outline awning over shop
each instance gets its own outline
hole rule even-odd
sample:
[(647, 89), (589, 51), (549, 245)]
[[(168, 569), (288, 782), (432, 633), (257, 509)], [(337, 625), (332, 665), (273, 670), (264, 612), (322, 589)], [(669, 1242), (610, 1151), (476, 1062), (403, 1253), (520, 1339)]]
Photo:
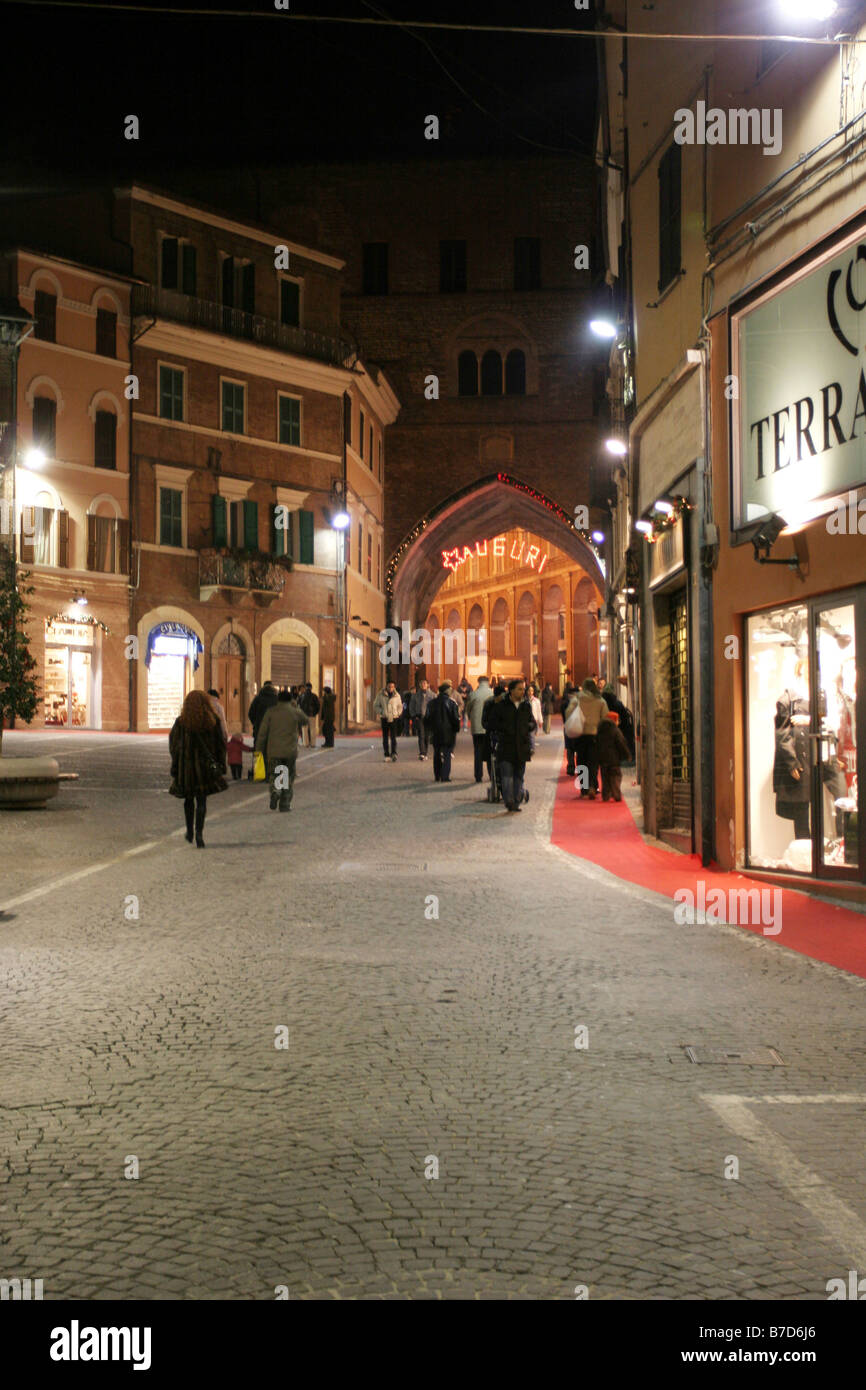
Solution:
[(149, 668), (153, 654), (160, 654), (156, 647), (161, 639), (172, 639), (179, 644), (186, 642), (185, 656), (192, 660), (194, 669), (198, 668), (199, 654), (203, 649), (202, 643), (196, 633), (182, 623), (166, 621), (156, 625), (149, 631), (144, 665)]

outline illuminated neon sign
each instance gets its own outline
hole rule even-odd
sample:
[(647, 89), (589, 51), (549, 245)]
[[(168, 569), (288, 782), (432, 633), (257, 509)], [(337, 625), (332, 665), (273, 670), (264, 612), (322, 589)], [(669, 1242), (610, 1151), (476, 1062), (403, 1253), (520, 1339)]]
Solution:
[[(506, 554), (507, 536), (501, 535), (490, 540), (476, 541), (474, 550), (469, 546), (464, 546), (461, 551), (459, 547), (449, 551), (442, 551), (443, 566), (456, 572), (460, 565), (475, 555), (482, 557), (490, 553), (495, 557), (504, 558)], [(540, 574), (548, 560), (548, 553), (544, 553), (540, 563), (536, 563), (541, 555), (540, 547), (533, 544), (529, 545), (524, 541), (519, 543), (515, 540), (512, 544), (510, 558), (520, 564), (522, 555), (524, 564), (534, 569)]]

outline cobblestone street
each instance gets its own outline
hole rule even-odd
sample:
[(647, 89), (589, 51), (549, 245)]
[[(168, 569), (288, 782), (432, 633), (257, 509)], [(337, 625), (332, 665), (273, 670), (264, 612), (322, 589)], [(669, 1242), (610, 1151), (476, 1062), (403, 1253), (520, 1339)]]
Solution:
[[(472, 780), (470, 738), (460, 736), (453, 784), (437, 786), (411, 739), (401, 739), (397, 764), (384, 764), (376, 737), (339, 740), (335, 751), (301, 752), (292, 814), (271, 813), (263, 791), (244, 780), (211, 801), (202, 852), (184, 842), (181, 807), (170, 797), (164, 737), (10, 734), (4, 753), (48, 752), (79, 775), (44, 812), (7, 814), (2, 823), (0, 1071), (0, 1274), (44, 1279), (45, 1298), (272, 1299), (279, 1284), (294, 1298), (573, 1298), (578, 1284), (594, 1299), (826, 1299), (826, 1281), (866, 1267), (866, 1194), (861, 1157), (866, 1094), (863, 981), (736, 927), (675, 925), (671, 900), (620, 881), (548, 842), (562, 737), (545, 737), (527, 775), (531, 799), (519, 819), (488, 803)], [(692, 1062), (686, 1046), (738, 1052), (771, 1046), (784, 1066)]]

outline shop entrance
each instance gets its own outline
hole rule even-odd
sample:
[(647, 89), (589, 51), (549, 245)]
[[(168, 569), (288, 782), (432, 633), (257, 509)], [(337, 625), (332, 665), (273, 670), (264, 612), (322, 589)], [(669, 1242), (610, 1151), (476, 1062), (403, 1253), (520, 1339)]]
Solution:
[(47, 620), (45, 626), (44, 716), (46, 726), (86, 728), (98, 727), (97, 693), (95, 685), (96, 666), (94, 658), (96, 652), (94, 626), (84, 623)]
[(866, 857), (858, 811), (858, 782), (865, 693), (857, 691), (857, 659), (866, 642), (866, 590), (859, 589), (751, 615), (747, 622), (747, 715), (748, 859), (752, 867), (804, 873), (823, 878), (863, 880)]

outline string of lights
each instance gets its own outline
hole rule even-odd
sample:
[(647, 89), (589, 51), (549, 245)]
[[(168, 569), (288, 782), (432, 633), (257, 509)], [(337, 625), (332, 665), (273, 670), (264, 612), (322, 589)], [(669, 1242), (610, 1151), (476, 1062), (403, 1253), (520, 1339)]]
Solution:
[(74, 615), (61, 611), (50, 616), (45, 622), (52, 624), (60, 624), (69, 625), (73, 624), (77, 626), (85, 625), (90, 627), (97, 628), (106, 635), (111, 635), (110, 629), (104, 622), (89, 615), (75, 613)]
[(8, 5), (75, 10), (88, 9), (111, 13), (159, 14), (206, 18), (255, 19), (396, 28), (434, 30), (484, 34), (510, 34), (534, 37), (571, 38), (595, 41), (600, 39), (661, 41), (665, 42), (764, 43), (768, 40), (810, 46), (864, 45), (866, 40), (846, 34), (813, 36), (767, 33), (758, 34), (662, 33), (612, 29), (578, 29), (541, 26), (498, 25), (421, 20), (380, 19), (369, 16), (347, 16), (300, 14), (287, 10), (266, 10), (260, 11), (138, 4), (99, 3), (95, 0), (4, 0)]

